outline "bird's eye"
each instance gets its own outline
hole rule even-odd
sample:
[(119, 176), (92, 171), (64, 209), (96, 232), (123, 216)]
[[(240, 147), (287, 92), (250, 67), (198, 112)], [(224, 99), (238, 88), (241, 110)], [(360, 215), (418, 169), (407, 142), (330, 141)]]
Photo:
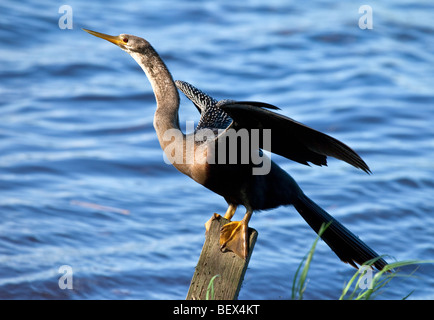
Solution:
[(128, 38), (123, 38), (123, 42), (126, 43), (128, 43)]

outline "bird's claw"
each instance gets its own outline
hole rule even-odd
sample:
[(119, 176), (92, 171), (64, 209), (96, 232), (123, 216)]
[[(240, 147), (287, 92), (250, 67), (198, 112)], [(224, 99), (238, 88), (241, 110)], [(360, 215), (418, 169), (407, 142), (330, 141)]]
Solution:
[(246, 259), (248, 255), (248, 224), (243, 220), (241, 221), (236, 221), (230, 222), (225, 225), (221, 228), (220, 235), (220, 248), (223, 252), (228, 251), (232, 251), (241, 258)]

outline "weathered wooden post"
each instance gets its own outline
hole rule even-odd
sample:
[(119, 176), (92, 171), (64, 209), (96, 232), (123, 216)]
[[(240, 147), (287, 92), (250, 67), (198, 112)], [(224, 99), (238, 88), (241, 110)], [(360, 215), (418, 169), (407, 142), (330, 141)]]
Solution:
[(233, 300), (237, 299), (258, 234), (256, 230), (249, 228), (249, 251), (246, 261), (232, 252), (221, 252), (219, 242), (221, 227), (230, 221), (219, 215), (215, 215), (212, 221), (204, 243), (200, 257), (193, 276), (187, 296), (186, 300), (205, 300), (209, 283), (214, 276), (219, 275), (213, 282), (214, 292), (214, 299), (219, 300)]

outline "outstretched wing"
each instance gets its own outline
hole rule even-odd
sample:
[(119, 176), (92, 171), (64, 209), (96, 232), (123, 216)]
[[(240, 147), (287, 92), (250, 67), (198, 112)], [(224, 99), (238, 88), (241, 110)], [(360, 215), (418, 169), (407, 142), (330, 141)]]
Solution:
[(201, 117), (195, 131), (206, 128), (213, 129), (219, 129), (226, 128), (233, 120), (221, 109), (217, 107), (218, 101), (202, 91), (185, 81), (176, 80), (175, 83), (177, 87), (189, 100), (193, 102), (196, 107), (201, 114)]
[(199, 112), (202, 113), (206, 111), (209, 108), (216, 105), (218, 101), (210, 96), (187, 82), (179, 80), (175, 80), (175, 84), (179, 90), (183, 92), (188, 99), (193, 102)]
[(243, 128), (250, 129), (271, 129), (271, 147), (269, 151), (280, 155), (297, 162), (308, 165), (308, 162), (321, 166), (327, 164), (327, 155), (346, 162), (370, 174), (370, 169), (357, 153), (343, 143), (332, 137), (311, 128), (290, 118), (265, 109), (266, 108), (270, 109), (270, 105), (256, 102), (242, 102), (228, 101), (218, 106), (222, 109), (234, 120), (233, 129), (239, 129)]

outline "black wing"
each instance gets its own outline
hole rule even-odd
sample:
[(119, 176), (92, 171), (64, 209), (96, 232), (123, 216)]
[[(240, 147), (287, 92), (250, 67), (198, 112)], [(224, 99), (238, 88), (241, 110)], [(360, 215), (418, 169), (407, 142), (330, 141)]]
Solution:
[(308, 165), (308, 162), (321, 166), (327, 164), (327, 156), (331, 156), (346, 162), (370, 174), (370, 169), (357, 153), (343, 143), (332, 137), (311, 128), (290, 118), (265, 109), (265, 107), (270, 109), (270, 105), (256, 102), (242, 102), (228, 101), (227, 103), (219, 106), (234, 120), (233, 129), (239, 129), (243, 128), (250, 129), (271, 129), (271, 147), (269, 151), (280, 155), (297, 162)]
[(176, 80), (175, 83), (178, 89), (184, 93), (188, 99), (192, 101), (198, 110), (201, 114), (206, 111), (210, 107), (216, 105), (218, 101), (213, 98), (195, 87), (187, 82), (179, 80)]
[(225, 128), (233, 121), (223, 110), (218, 107), (218, 101), (213, 98), (207, 94), (185, 81), (176, 80), (175, 83), (177, 87), (189, 100), (193, 102), (196, 107), (201, 114), (201, 117), (195, 131), (206, 128), (213, 129), (218, 129)]

